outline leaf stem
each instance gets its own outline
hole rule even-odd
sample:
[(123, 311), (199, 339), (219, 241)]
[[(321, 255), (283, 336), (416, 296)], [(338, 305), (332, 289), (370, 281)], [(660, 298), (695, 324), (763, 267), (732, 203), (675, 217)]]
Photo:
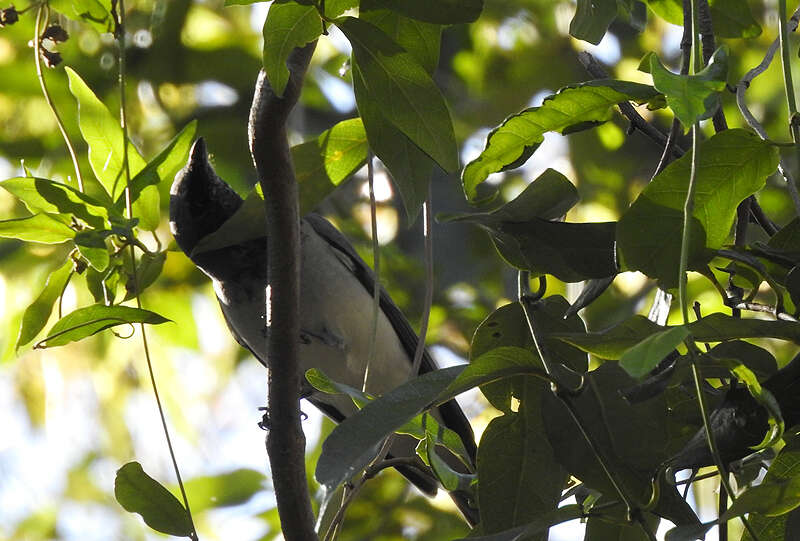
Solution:
[[(128, 157), (128, 148), (129, 142), (126, 109), (125, 12), (124, 0), (115, 0), (117, 11), (117, 18), (115, 32), (119, 46), (119, 78), (118, 82), (120, 90), (120, 125), (123, 137), (123, 165), (126, 183), (125, 190), (126, 211), (128, 219), (133, 219), (133, 212), (130, 185), (131, 181), (131, 175)], [(194, 541), (198, 541), (198, 535), (194, 524), (188, 499), (175, 454), (166, 420), (163, 406), (161, 402), (155, 377), (144, 324), (140, 323), (140, 328), (147, 367), (169, 453), (191, 529), (189, 537)], [(137, 282), (137, 268), (134, 244), (130, 243), (131, 268), (131, 277), (136, 293), (135, 297), (137, 307), (142, 309), (141, 292)]]
[(41, 57), (40, 53), (42, 26), (42, 15), (47, 10), (45, 17), (45, 25), (49, 15), (49, 8), (47, 2), (42, 2), (38, 8), (35, 21), (34, 40), (34, 54), (36, 71), (43, 95), (49, 108), (53, 114), (72, 161), (75, 172), (78, 188), (82, 193), (84, 190), (84, 185), (79, 163), (76, 153), (61, 117), (57, 110), (49, 92), (41, 65)]

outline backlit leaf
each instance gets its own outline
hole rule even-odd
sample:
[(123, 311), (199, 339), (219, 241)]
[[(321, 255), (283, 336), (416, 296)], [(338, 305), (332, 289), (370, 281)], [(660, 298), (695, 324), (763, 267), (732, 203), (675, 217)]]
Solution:
[(271, 87), (277, 96), (282, 96), (289, 78), (289, 72), (286, 62), (290, 52), (297, 47), (301, 47), (314, 40), (323, 32), (322, 23), (316, 8), (312, 5), (300, 5), (293, 2), (279, 3), (274, 1), (270, 6), (263, 28), (263, 64)]
[(182, 505), (166, 488), (144, 472), (139, 462), (128, 462), (117, 471), (114, 488), (115, 498), (127, 511), (140, 514), (148, 526), (159, 532), (181, 537), (187, 537), (194, 531), (188, 514)]
[(16, 344), (17, 348), (24, 346), (34, 339), (39, 332), (44, 328), (51, 314), (54, 304), (58, 300), (72, 275), (73, 267), (73, 261), (68, 257), (67, 261), (49, 275), (43, 288), (35, 300), (25, 310)]
[(147, 310), (124, 306), (108, 306), (101, 304), (96, 304), (78, 309), (63, 317), (50, 329), (46, 338), (37, 343), (34, 347), (41, 348), (58, 346), (90, 336), (110, 327), (125, 324), (137, 323), (160, 324), (169, 320), (153, 312)]
[(0, 237), (7, 238), (13, 238), (29, 242), (49, 244), (57, 244), (65, 242), (75, 237), (75, 230), (66, 224), (63, 216), (57, 214), (39, 213), (28, 217), (6, 220), (0, 220)]

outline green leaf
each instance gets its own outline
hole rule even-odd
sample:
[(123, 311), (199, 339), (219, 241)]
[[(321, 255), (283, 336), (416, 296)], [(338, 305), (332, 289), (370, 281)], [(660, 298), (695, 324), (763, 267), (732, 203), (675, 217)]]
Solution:
[[(359, 7), (359, 0), (326, 0), (324, 3), (325, 16), (331, 18), (336, 18), (348, 10)], [(363, 2), (359, 9), (361, 13), (364, 9)]]
[(75, 237), (75, 231), (65, 221), (64, 216), (56, 214), (40, 213), (23, 218), (6, 220), (0, 220), (0, 237), (7, 238), (13, 238), (29, 242), (49, 244), (57, 244), (65, 242)]
[[(439, 454), (436, 448), (437, 440), (436, 436), (429, 431), (423, 439), (421, 439), (416, 449), (417, 453), (432, 469), (444, 488), (449, 491), (469, 491), (476, 478), (476, 474), (467, 474), (461, 473), (452, 468)], [(430, 420), (431, 416), (425, 417)]]
[(570, 24), (569, 31), (570, 35), (574, 37), (591, 43), (596, 45), (601, 41), (609, 26), (617, 16), (617, 0), (577, 0), (577, 6), (575, 14)]
[(425, 374), (413, 379), (365, 405), (361, 410), (338, 425), (323, 443), (322, 452), (318, 461), (315, 474), (316, 480), (331, 490), (352, 477), (372, 460), (377, 452), (377, 447), (384, 438), (422, 412), (458, 375), (465, 366), (455, 366)]
[(620, 365), (631, 377), (640, 378), (647, 374), (681, 343), (688, 335), (688, 329), (684, 326), (678, 326), (649, 336), (625, 352), (620, 359)]
[(100, 33), (111, 32), (114, 28), (114, 22), (109, 11), (102, 1), (94, 0), (50, 0), (48, 3), (49, 7), (59, 12), (69, 18), (73, 20), (90, 24)]
[[(438, 65), (439, 59), (442, 25), (428, 23), (404, 16), (387, 8), (385, 0), (362, 0), (359, 9), (359, 18), (372, 24), (381, 30), (395, 42), (408, 52), (425, 68), (427, 72), (432, 74)], [(328, 6), (326, 1), (326, 11)]]
[(144, 472), (139, 462), (129, 462), (120, 468), (116, 474), (114, 490), (116, 499), (125, 510), (141, 515), (147, 525), (159, 532), (181, 537), (188, 537), (194, 530), (188, 514), (180, 502), (166, 488)]
[(543, 142), (545, 133), (553, 131), (565, 134), (589, 128), (609, 120), (612, 115), (612, 106), (629, 100), (648, 101), (658, 96), (658, 92), (651, 86), (621, 81), (598, 80), (562, 89), (545, 100), (542, 106), (529, 108), (508, 118), (488, 135), (485, 149), (479, 156), (467, 165), (462, 174), (462, 180), (465, 194), (471, 202), (477, 199), (477, 186), (485, 180), (489, 174), (521, 166)]
[[(710, 0), (709, 4), (714, 34), (723, 38), (753, 38), (761, 35), (761, 28), (750, 10), (747, 0)], [(654, 13), (673, 24), (683, 26), (683, 19), (682, 0), (643, 0)]]
[(206, 510), (243, 504), (250, 500), (253, 496), (266, 488), (266, 478), (263, 473), (255, 470), (242, 468), (228, 472), (210, 476), (203, 476), (190, 479), (185, 482), (185, 490), (190, 501), (192, 511), (196, 513)]
[[(584, 482), (588, 488), (596, 490), (603, 494), (602, 503), (617, 500), (617, 494), (605, 471), (598, 462), (597, 453), (601, 456), (611, 475), (635, 505), (646, 505), (652, 494), (652, 476), (661, 463), (669, 457), (672, 449), (683, 443), (689, 435), (675, 435), (666, 429), (672, 414), (664, 393), (637, 404), (631, 404), (621, 396), (621, 391), (636, 384), (616, 363), (606, 363), (584, 375), (585, 381), (583, 391), (576, 397), (571, 398), (572, 408), (594, 445), (594, 449), (587, 444), (586, 437), (560, 399), (550, 392), (543, 395), (542, 412), (548, 439), (555, 452), (556, 460), (570, 473)], [(696, 523), (696, 516), (674, 487), (665, 483), (662, 475), (659, 480), (660, 497), (653, 512), (678, 524)], [(625, 512), (618, 503), (620, 515)]]
[(557, 220), (566, 214), (580, 199), (576, 188), (563, 174), (553, 169), (548, 168), (536, 179), (528, 184), (524, 190), (512, 200), (492, 211), (487, 213), (468, 213), (436, 216), (439, 222), (459, 221), (473, 221), (480, 224), (493, 225), (503, 222), (525, 222), (535, 217), (547, 220)]
[(569, 505), (565, 505), (549, 513), (544, 514), (526, 525), (506, 530), (495, 534), (485, 535), (472, 535), (456, 541), (523, 541), (536, 534), (547, 531), (551, 526), (579, 518), (584, 518), (583, 507), (574, 503)]
[[(186, 162), (186, 157), (195, 137), (197, 121), (193, 120), (186, 125), (141, 171), (132, 178), (130, 188), (130, 197), (134, 204), (134, 215), (140, 218), (140, 227), (146, 230), (151, 231), (156, 229), (160, 220), (159, 193), (155, 186), (166, 180), (171, 180), (177, 172)], [(120, 215), (124, 212), (126, 201), (125, 193), (121, 193), (115, 203), (115, 208)], [(140, 196), (148, 199), (140, 204)]]
[[(800, 438), (796, 437), (787, 440), (787, 443), (781, 450), (770, 466), (762, 484), (784, 483), (792, 479), (797, 479), (800, 474)], [(748, 516), (751, 526), (759, 535), (759, 539), (783, 539), (787, 526), (788, 515), (768, 515), (762, 511), (754, 510), (755, 512)], [(753, 539), (746, 531), (741, 541), (753, 541)]]
[(435, 2), (424, 0), (382, 0), (382, 4), (390, 9), (408, 17), (431, 23), (446, 25), (450, 24), (467, 23), (477, 20), (483, 10), (483, 0), (439, 0)]
[[(370, 23), (351, 17), (344, 17), (336, 20), (336, 24), (348, 38), (353, 48), (353, 77), (362, 79), (363, 87), (372, 100), (382, 104), (382, 115), (440, 165), (445, 171), (453, 172), (459, 168), (458, 151), (449, 110), (443, 95), (426, 71), (413, 56), (401, 48), (384, 33)], [(369, 135), (369, 126), (365, 118), (365, 125)]]
[[(778, 150), (746, 130), (730, 129), (719, 133), (701, 144), (698, 157), (692, 228), (692, 244), (689, 257), (690, 269), (703, 268), (713, 256), (712, 250), (720, 249), (728, 237), (738, 204), (764, 186), (766, 178), (775, 171), (778, 161)], [(644, 189), (619, 221), (616, 235), (618, 255), (622, 269), (637, 270), (656, 280), (666, 289), (677, 287), (681, 237), (683, 225), (683, 209), (691, 166), (691, 155), (688, 153), (667, 167)]]
[(73, 261), (69, 258), (61, 266), (49, 275), (43, 288), (37, 297), (26, 309), (22, 317), (22, 321), (15, 348), (19, 348), (31, 342), (45, 326), (51, 314), (54, 304), (62, 294), (73, 272)]
[(547, 169), (541, 176), (527, 186), (525, 190), (513, 200), (490, 213), (476, 213), (439, 216), (439, 221), (463, 221), (476, 223), (488, 231), (498, 252), (510, 265), (539, 274), (552, 274), (564, 281), (571, 282), (594, 278), (601, 278), (616, 274), (616, 266), (614, 258), (614, 223), (597, 223), (581, 224), (553, 221), (564, 215), (578, 200), (577, 191), (568, 179), (555, 170)]
[[(123, 162), (125, 142), (122, 131), (117, 120), (74, 70), (67, 66), (66, 70), (68, 77), (70, 90), (78, 103), (80, 131), (89, 148), (89, 160), (94, 174), (112, 198), (116, 199), (125, 187), (126, 182)], [(127, 154), (131, 178), (145, 167), (146, 163), (134, 146), (129, 143)]]
[(134, 298), (145, 290), (154, 283), (161, 273), (166, 259), (166, 251), (161, 252), (152, 252), (143, 254), (140, 260), (137, 268), (136, 283), (130, 278), (126, 283), (126, 295), (123, 302)]
[(673, 528), (666, 533), (665, 541), (695, 541), (698, 539), (705, 539), (705, 534), (713, 527), (717, 524), (717, 520), (706, 523), (680, 526)]
[[(522, 403), (519, 413), (509, 413), (493, 419), (482, 434), (477, 457), (478, 478), (489, 480), (478, 484), (478, 499), (482, 530), (485, 534), (501, 532), (511, 527), (524, 525), (556, 508), (568, 473), (556, 462), (553, 450), (548, 443), (541, 415), (541, 394), (550, 392), (549, 385), (528, 379), (524, 395), (520, 397)], [(547, 533), (525, 538), (532, 541), (547, 539)]]
[(99, 231), (87, 230), (79, 232), (75, 235), (74, 242), (80, 253), (89, 263), (92, 267), (101, 272), (108, 267), (110, 260), (109, 250), (104, 239), (110, 234), (110, 231)]
[(719, 92), (725, 89), (728, 68), (727, 63), (727, 48), (723, 46), (716, 50), (706, 67), (696, 75), (677, 75), (672, 73), (665, 68), (655, 53), (649, 53), (650, 73), (652, 74), (655, 88), (666, 96), (667, 103), (684, 127), (684, 131), (688, 133), (694, 123), (711, 117), (720, 106)]
[(737, 497), (737, 499), (723, 516), (724, 520), (749, 513), (759, 513), (769, 517), (775, 517), (787, 513), (800, 505), (800, 474), (791, 477), (778, 479), (770, 482), (765, 481), (760, 485), (751, 487)]
[[(538, 358), (523, 309), (519, 303), (511, 303), (497, 309), (480, 324), (473, 337), (470, 352), (470, 365), (448, 390), (454, 396), (471, 387), (480, 385), (483, 393), (493, 406), (501, 411), (512, 412), (512, 397), (523, 378), (509, 380), (506, 376), (540, 374), (543, 368)], [(564, 297), (552, 296), (544, 299), (534, 305), (537, 325), (547, 348), (555, 358), (577, 372), (587, 371), (588, 357), (578, 349), (557, 339), (551, 338), (554, 334), (586, 332), (583, 322), (576, 314), (564, 318), (569, 305)]]
[(79, 340), (111, 327), (123, 324), (141, 323), (158, 324), (168, 322), (169, 320), (151, 311), (124, 306), (108, 306), (101, 304), (95, 304), (75, 310), (58, 321), (50, 330), (47, 337), (36, 344), (35, 348), (55, 347)]
[(361, 118), (355, 118), (340, 122), (324, 132), (317, 138), (292, 147), (292, 159), (298, 184), (300, 207), (300, 216), (305, 215), (315, 207), (341, 183), (355, 173), (365, 164), (368, 150), (367, 138)]
[(605, 359), (614, 360), (619, 360), (625, 352), (649, 336), (664, 330), (665, 328), (640, 315), (635, 315), (625, 321), (602, 332), (584, 333), (568, 333), (554, 334), (553, 337), (561, 340), (589, 353)]
[[(459, 436), (452, 430), (440, 425), (434, 417), (424, 413), (415, 417), (395, 430), (396, 433), (409, 435), (421, 441), (431, 437), (434, 442), (449, 449), (466, 464), (470, 464), (469, 454)], [(332, 380), (319, 369), (311, 369), (306, 372), (305, 376), (309, 383), (316, 389), (329, 394), (344, 394), (350, 397), (359, 409), (360, 409), (375, 398), (359, 390), (344, 384)]]
[[(392, 179), (399, 192), (405, 208), (409, 223), (415, 222), (420, 209), (428, 194), (428, 188), (435, 162), (387, 119), (383, 114), (381, 103), (366, 92), (363, 79), (354, 76), (353, 82), (360, 115), (363, 120), (370, 147), (377, 157), (380, 158), (391, 174)], [(354, 66), (354, 74), (358, 66)]]
[[(746, 338), (776, 338), (800, 344), (800, 324), (787, 321), (748, 319), (736, 318), (720, 313), (714, 313), (689, 324), (689, 331), (696, 342), (716, 342)], [(555, 333), (551, 336), (604, 359), (617, 360), (629, 349), (649, 336), (665, 330), (665, 327), (660, 326), (641, 315), (636, 315), (621, 323), (604, 331), (595, 333)]]
[(800, 345), (800, 323), (787, 321), (748, 319), (737, 318), (720, 313), (714, 313), (690, 324), (690, 332), (696, 341), (707, 342), (712, 342), (746, 338), (776, 338), (790, 341)]
[(72, 215), (95, 228), (103, 228), (105, 223), (109, 218), (109, 211), (100, 203), (93, 198), (84, 194), (71, 186), (47, 179), (26, 177), (14, 177), (0, 182), (0, 186), (21, 200), (32, 213), (56, 213)]
[(759, 380), (764, 380), (775, 373), (778, 369), (775, 357), (768, 351), (751, 343), (738, 340), (719, 343), (707, 353), (702, 354), (700, 358), (702, 363), (703, 373), (706, 378), (716, 377), (720, 378), (727, 377), (729, 371), (727, 366), (717, 362), (717, 359), (734, 359), (744, 365), (754, 373)]
[(491, 230), (493, 242), (497, 250), (507, 263), (519, 269), (527, 270), (535, 275), (550, 274), (565, 282), (578, 282), (583, 280), (608, 277), (618, 272), (615, 260), (614, 242), (616, 222), (594, 223), (574, 223), (545, 220), (534, 218), (524, 222), (502, 222)]
[(282, 96), (290, 75), (286, 62), (291, 51), (317, 39), (323, 30), (322, 22), (315, 6), (311, 5), (301, 5), (291, 2), (281, 3), (273, 2), (270, 6), (263, 28), (263, 64), (271, 87), (277, 96)]

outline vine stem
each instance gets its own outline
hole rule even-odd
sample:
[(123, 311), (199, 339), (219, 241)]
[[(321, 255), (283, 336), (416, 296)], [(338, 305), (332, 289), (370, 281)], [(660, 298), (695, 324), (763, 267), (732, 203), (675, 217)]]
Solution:
[[(695, 122), (692, 128), (692, 152), (690, 174), (684, 206), (683, 226), (679, 268), (679, 302), (684, 326), (689, 324), (689, 317), (687, 289), (687, 275), (691, 220), (694, 208), (694, 196), (696, 185), (698, 154), (699, 122)], [(736, 498), (729, 481), (728, 474), (716, 443), (710, 424), (710, 417), (702, 386), (703, 379), (700, 366), (697, 361), (697, 347), (689, 336), (686, 343), (690, 354), (692, 374), (699, 407), (702, 418), (708, 446), (720, 475), (720, 481), (732, 503)], [(698, 0), (691, 0), (692, 50), (692, 59), (690, 73), (694, 74), (699, 71), (700, 59), (700, 53), (697, 40), (697, 22)], [(755, 541), (758, 537), (744, 517), (742, 522)]]
[(42, 2), (38, 8), (35, 23), (34, 48), (34, 54), (36, 71), (43, 95), (49, 108), (53, 114), (72, 161), (75, 172), (78, 188), (82, 193), (84, 190), (83, 180), (76, 152), (69, 136), (66, 130), (64, 123), (53, 102), (48, 89), (41, 64), (40, 50), (41, 46), (42, 22), (42, 14), (47, 10), (46, 20), (49, 16), (49, 9), (46, 2)]
[(367, 155), (368, 179), (368, 186), (370, 207), (373, 259), (374, 284), (373, 289), (372, 318), (372, 326), (369, 343), (367, 362), (364, 373), (362, 388), (362, 392), (367, 392), (367, 386), (371, 365), (375, 358), (376, 354), (376, 345), (378, 326), (378, 320), (380, 304), (380, 255), (377, 224), (377, 212), (374, 188), (374, 158), (371, 151)]
[[(790, 55), (788, 39), (788, 28), (786, 0), (778, 0), (779, 22), (779, 40), (781, 52), (782, 68), (783, 76), (789, 116), (790, 129), (798, 158), (800, 160), (800, 118), (798, 118), (798, 114), (794, 88), (792, 77)], [(797, 188), (793, 181), (791, 186), (789, 186), (790, 191), (795, 199), (795, 203), (797, 206)]]
[[(130, 186), (131, 182), (131, 175), (128, 157), (128, 147), (129, 143), (126, 108), (125, 18), (125, 7), (124, 0), (116, 0), (118, 12), (116, 32), (119, 45), (119, 79), (118, 83), (120, 88), (120, 125), (123, 137), (123, 166), (126, 183), (125, 190), (126, 213), (129, 219), (133, 219), (133, 212)], [(144, 324), (140, 322), (140, 328), (147, 367), (169, 453), (191, 528), (190, 539), (197, 541), (198, 537), (191, 512), (189, 503), (172, 443), (155, 377)], [(136, 305), (141, 310), (142, 304), (137, 279), (137, 268), (134, 245), (130, 244), (130, 250), (132, 279), (136, 293)]]

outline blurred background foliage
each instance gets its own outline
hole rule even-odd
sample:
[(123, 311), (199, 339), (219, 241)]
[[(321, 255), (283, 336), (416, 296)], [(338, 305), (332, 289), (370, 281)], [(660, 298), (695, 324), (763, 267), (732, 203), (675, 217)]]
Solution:
[[(14, 349), (22, 312), (66, 254), (63, 247), (0, 241), (0, 539), (146, 539), (155, 535), (113, 501), (113, 475), (122, 463), (135, 459), (164, 483), (173, 479), (139, 341), (109, 333), (56, 350)], [(280, 532), (266, 470), (263, 434), (256, 428), (267, 382), (262, 368), (231, 340), (213, 298), (209, 282), (182, 253), (170, 251), (158, 281), (143, 294), (143, 305), (175, 322), (151, 328), (150, 335), (155, 368), (184, 475), (190, 479), (190, 502), (197, 506), (196, 522), (203, 539), (272, 539)], [(197, 118), (219, 174), (244, 195), (257, 180), (248, 153), (246, 123), (252, 90), (261, 61), (261, 29), (268, 4), (224, 7), (222, 0), (141, 0), (127, 3), (129, 120), (131, 137), (145, 157), (152, 157), (185, 123)], [(641, 33), (620, 16), (599, 46), (590, 46), (567, 35), (576, 4), (567, 0), (488, 0), (478, 22), (445, 29), (437, 81), (449, 101), (464, 164), (479, 153), (488, 131), (509, 115), (540, 101), (560, 88), (590, 78), (576, 58), (579, 51), (590, 50), (616, 78), (649, 82), (649, 76), (636, 70), (641, 56), (652, 50), (675, 69), (682, 30), (650, 14)], [(560, 170), (578, 187), (582, 202), (567, 216), (573, 222), (616, 220), (652, 175), (661, 150), (618, 116), (604, 126), (565, 137), (552, 133), (524, 168), (491, 177), (507, 201), (548, 166)], [(474, 329), (493, 309), (514, 297), (516, 272), (504, 265), (481, 230), (451, 223), (434, 229), (436, 277), (429, 341), (441, 364), (465, 359)], [(0, 178), (22, 174), (22, 164), (36, 175), (69, 182), (71, 165), (54, 120), (40, 92), (33, 61), (34, 8), (0, 31)], [(445, 497), (431, 501), (414, 494), (393, 470), (372, 481), (349, 511), (341, 539), (449, 539), (468, 531)], [(68, 90), (63, 65), (74, 68), (113, 112), (119, 103), (115, 42), (111, 35), (53, 14), (71, 38), (58, 46), (65, 63), (45, 74), (51, 93), (84, 162), (87, 151), (78, 134), (76, 105)], [(382, 281), (413, 323), (420, 319), (423, 286), (421, 222), (410, 224), (379, 167), (378, 184)], [(299, 110), (292, 121), (294, 143), (313, 137), (339, 120), (355, 116), (345, 40), (334, 28), (317, 48)], [(640, 273), (625, 273), (582, 314), (590, 331), (604, 329), (636, 312), (646, 313), (655, 290)], [(367, 202), (363, 171), (320, 205), (370, 262)], [(747, 91), (750, 107), (775, 140), (789, 140), (779, 62), (775, 62)], [(748, 40), (730, 40), (730, 84), (759, 62), (776, 34), (777, 14), (761, 2), (749, 2), (764, 32)], [(432, 182), (434, 212), (467, 210), (458, 177), (436, 174)], [(774, 178), (758, 196), (766, 212), (782, 226), (790, 214), (788, 198)], [(329, 424), (306, 406), (310, 473)], [(707, 281), (691, 275), (689, 295), (700, 302), (704, 313), (724, 309)], [(476, 392), (461, 400), (478, 433), (495, 414)], [(172, 242), (166, 217), (169, 185), (161, 188), (163, 219), (154, 236), (142, 239), (153, 246)], [(23, 216), (23, 207), (4, 191), (0, 191), (0, 219)], [(91, 302), (87, 293), (69, 286), (63, 301), (64, 312)], [(731, 127), (742, 125), (731, 93), (722, 98)], [(666, 131), (670, 119), (667, 112), (639, 111)], [(551, 281), (549, 294), (577, 295), (576, 287)], [(775, 342), (773, 352), (783, 365), (791, 353)]]

